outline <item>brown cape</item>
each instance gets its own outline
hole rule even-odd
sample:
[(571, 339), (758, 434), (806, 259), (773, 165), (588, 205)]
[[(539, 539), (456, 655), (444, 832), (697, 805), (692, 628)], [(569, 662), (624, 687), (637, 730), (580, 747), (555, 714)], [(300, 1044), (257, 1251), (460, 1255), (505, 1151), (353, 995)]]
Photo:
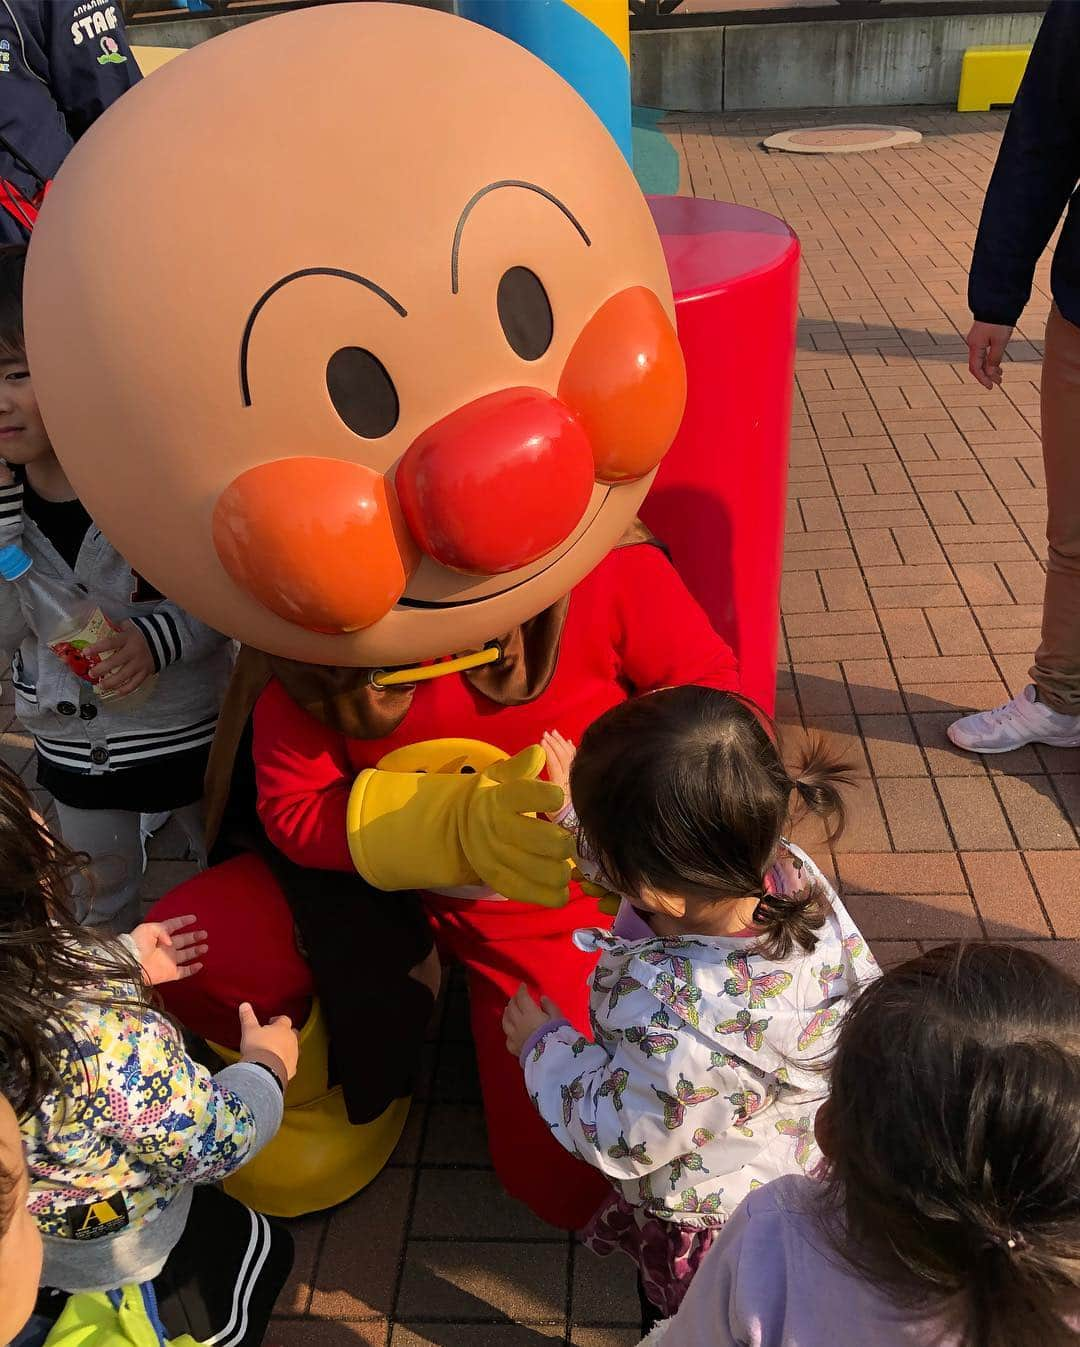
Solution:
[[(373, 682), (371, 669), (314, 665), (276, 657), (247, 646), (242, 646), (225, 696), (207, 768), (204, 801), (208, 849), (213, 846), (229, 796), (238, 748), (256, 702), (272, 677), (278, 679), (294, 702), (316, 719), (348, 738), (373, 739), (387, 736), (407, 715), (416, 685), (408, 684), (381, 688)], [(494, 703), (508, 706), (524, 704), (542, 695), (554, 673), (569, 600), (568, 594), (535, 617), (518, 626), (497, 641), (501, 654), (497, 661), (464, 671), (462, 676)], [(641, 543), (660, 545), (639, 519), (634, 521), (616, 546), (621, 547)]]

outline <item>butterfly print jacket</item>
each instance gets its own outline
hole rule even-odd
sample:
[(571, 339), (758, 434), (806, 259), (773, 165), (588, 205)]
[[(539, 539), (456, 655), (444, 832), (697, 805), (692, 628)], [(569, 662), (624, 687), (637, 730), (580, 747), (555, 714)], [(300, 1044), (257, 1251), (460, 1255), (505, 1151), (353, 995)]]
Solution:
[(877, 976), (877, 967), (862, 936), (821, 872), (800, 849), (786, 842), (768, 881), (775, 891), (795, 893), (815, 883), (824, 889), (832, 906), (814, 951), (776, 960), (754, 953), (751, 936), (657, 938), (625, 903), (613, 930), (583, 929), (573, 937), (580, 948), (599, 951), (590, 1004), (592, 1042), (563, 1022), (528, 1043), (522, 1055), (527, 1087), (538, 1110), (562, 1145), (605, 1173), (632, 1203), (654, 1216), (688, 1225), (720, 1225), (750, 1190), (780, 1176), (812, 1170), (820, 1157), (813, 1136), (814, 1117), (827, 1089), (820, 1068), (834, 1040), (845, 1003), (857, 986)]

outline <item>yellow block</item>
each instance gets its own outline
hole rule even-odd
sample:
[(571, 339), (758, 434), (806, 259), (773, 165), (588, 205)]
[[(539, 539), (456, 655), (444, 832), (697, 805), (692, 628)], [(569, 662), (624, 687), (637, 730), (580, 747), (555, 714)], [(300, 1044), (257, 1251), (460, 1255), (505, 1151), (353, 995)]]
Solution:
[(132, 46), (132, 52), (143, 76), (147, 76), (176, 57), (182, 54), (187, 49), (158, 46)]
[(987, 111), (994, 105), (1013, 104), (1025, 71), (1032, 46), (1028, 44), (1009, 46), (981, 46), (968, 49), (963, 58), (957, 105), (958, 112)]
[(623, 0), (568, 0), (572, 7), (607, 35), (620, 51), (629, 65), (630, 59), (629, 22), (629, 5)]

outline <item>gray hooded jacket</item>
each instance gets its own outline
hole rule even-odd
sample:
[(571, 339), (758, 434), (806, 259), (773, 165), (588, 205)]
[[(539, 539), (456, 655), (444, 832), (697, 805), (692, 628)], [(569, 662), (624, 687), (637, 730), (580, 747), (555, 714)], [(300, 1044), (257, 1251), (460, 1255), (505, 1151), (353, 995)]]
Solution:
[[(111, 613), (133, 619), (146, 639), (158, 674), (151, 696), (134, 707), (123, 700), (103, 701), (31, 630), (22, 611), (16, 585), (0, 581), (0, 649), (11, 652), (16, 714), (45, 760), (64, 770), (97, 775), (146, 764), (149, 760), (210, 744), (232, 662), (232, 642), (164, 599), (135, 601), (140, 578), (97, 528), (91, 524), (72, 569), (29, 516), (23, 515), (20, 544), (40, 573), (50, 575), (102, 602)], [(21, 513), (21, 485), (0, 489), (0, 527)]]

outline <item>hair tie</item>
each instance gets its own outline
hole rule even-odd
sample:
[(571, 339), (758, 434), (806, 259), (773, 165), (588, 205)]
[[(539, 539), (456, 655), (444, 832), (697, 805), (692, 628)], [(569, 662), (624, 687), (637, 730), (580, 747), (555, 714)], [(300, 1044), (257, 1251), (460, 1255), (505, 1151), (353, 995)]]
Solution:
[(988, 1246), (1010, 1253), (1021, 1251), (1027, 1247), (1027, 1241), (1020, 1232), (995, 1232), (988, 1235), (986, 1242)]

